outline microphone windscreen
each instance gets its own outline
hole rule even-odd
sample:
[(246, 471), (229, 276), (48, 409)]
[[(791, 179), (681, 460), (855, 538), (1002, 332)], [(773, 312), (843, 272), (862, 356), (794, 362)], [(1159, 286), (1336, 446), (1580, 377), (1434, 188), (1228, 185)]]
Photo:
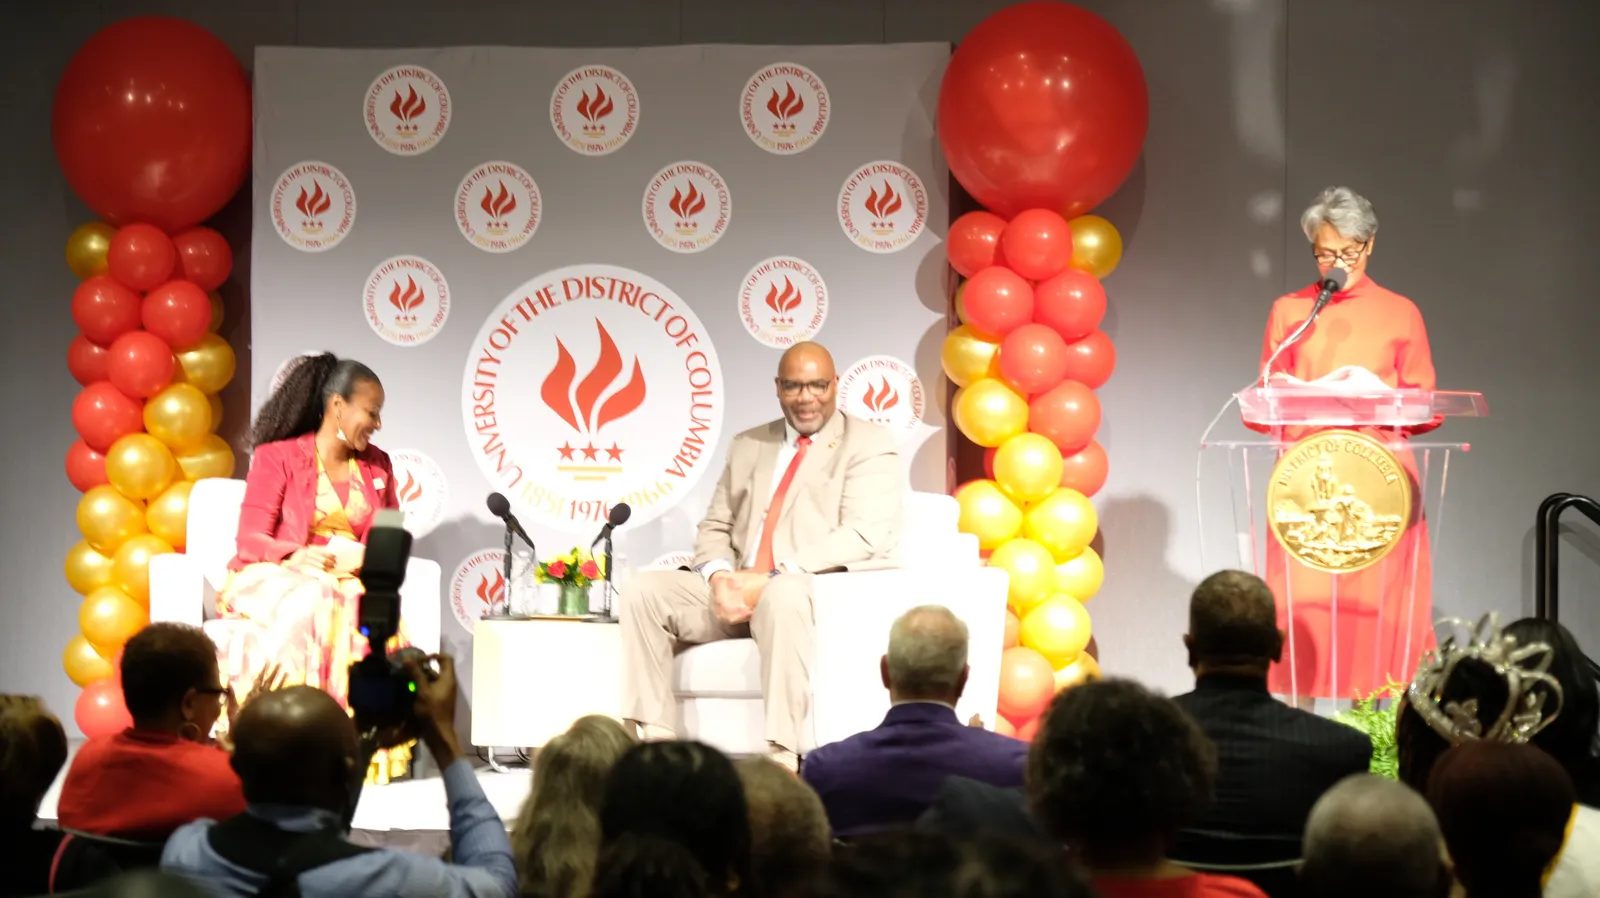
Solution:
[(618, 503), (612, 507), (608, 516), (608, 523), (613, 527), (618, 527), (625, 523), (631, 516), (631, 507), (626, 503)]
[(508, 499), (502, 494), (497, 491), (488, 495), (486, 502), (488, 508), (496, 517), (505, 518), (510, 512), (510, 505)]
[(1333, 267), (1324, 275), (1323, 284), (1331, 283), (1335, 292), (1344, 289), (1348, 281), (1348, 273), (1345, 269), (1338, 267)]

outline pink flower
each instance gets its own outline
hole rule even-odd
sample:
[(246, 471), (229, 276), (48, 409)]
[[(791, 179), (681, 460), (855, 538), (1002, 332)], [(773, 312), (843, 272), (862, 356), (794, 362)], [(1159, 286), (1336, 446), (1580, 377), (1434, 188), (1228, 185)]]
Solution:
[(565, 561), (557, 560), (547, 565), (547, 574), (551, 577), (557, 579), (561, 579), (565, 577), (567, 573), (567, 567)]
[(591, 580), (598, 579), (599, 575), (599, 570), (597, 564), (592, 560), (583, 562), (579, 569), (581, 575), (586, 578)]

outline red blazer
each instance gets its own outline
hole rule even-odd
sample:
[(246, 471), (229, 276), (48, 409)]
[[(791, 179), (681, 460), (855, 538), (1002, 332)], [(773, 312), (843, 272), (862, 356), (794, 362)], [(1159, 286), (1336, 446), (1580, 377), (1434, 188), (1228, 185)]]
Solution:
[[(314, 433), (295, 438), (256, 446), (249, 470), (236, 539), (238, 553), (229, 564), (232, 571), (256, 562), (279, 562), (310, 543), (317, 489), (317, 470)], [(398, 509), (399, 504), (390, 457), (371, 444), (356, 456), (367, 502), (375, 509)], [(356, 536), (364, 542), (371, 519), (356, 527)]]
[(246, 804), (239, 778), (231, 768), (228, 753), (218, 747), (185, 741), (174, 735), (143, 732), (130, 728), (118, 734), (90, 739), (76, 754), (63, 783), (58, 806), (59, 825), (95, 835), (157, 841), (164, 840), (177, 828), (200, 817), (221, 820), (243, 812)]

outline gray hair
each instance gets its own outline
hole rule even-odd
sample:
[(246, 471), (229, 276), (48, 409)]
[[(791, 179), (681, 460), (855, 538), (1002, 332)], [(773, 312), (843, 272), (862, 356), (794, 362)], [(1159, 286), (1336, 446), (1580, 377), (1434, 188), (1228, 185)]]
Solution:
[(1378, 228), (1378, 221), (1371, 204), (1366, 198), (1346, 187), (1327, 187), (1317, 196), (1301, 216), (1301, 227), (1308, 241), (1314, 241), (1317, 230), (1325, 224), (1330, 225), (1344, 237), (1361, 242), (1366, 242), (1374, 236)]
[(1435, 814), (1422, 796), (1403, 784), (1370, 774), (1355, 774), (1339, 782), (1321, 797), (1310, 812), (1303, 840), (1302, 892), (1310, 898), (1347, 895), (1370, 889), (1373, 882), (1387, 883), (1387, 895), (1422, 898), (1436, 895), (1442, 869), (1440, 847), (1444, 841)]
[(939, 605), (924, 605), (911, 609), (897, 619), (891, 627), (887, 656), (890, 680), (895, 690), (908, 695), (927, 696), (948, 694), (955, 691), (966, 666), (969, 634), (967, 626), (947, 608)]

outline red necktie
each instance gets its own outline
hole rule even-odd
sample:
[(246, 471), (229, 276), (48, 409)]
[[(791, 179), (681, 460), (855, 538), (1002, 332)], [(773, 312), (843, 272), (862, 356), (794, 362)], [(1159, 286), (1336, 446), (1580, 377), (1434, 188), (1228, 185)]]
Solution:
[(797, 441), (797, 452), (787, 467), (767, 507), (755, 561), (754, 569), (763, 573), (775, 569), (772, 546), (774, 534), (787, 491), (791, 484), (811, 442), (810, 436), (800, 435)]

